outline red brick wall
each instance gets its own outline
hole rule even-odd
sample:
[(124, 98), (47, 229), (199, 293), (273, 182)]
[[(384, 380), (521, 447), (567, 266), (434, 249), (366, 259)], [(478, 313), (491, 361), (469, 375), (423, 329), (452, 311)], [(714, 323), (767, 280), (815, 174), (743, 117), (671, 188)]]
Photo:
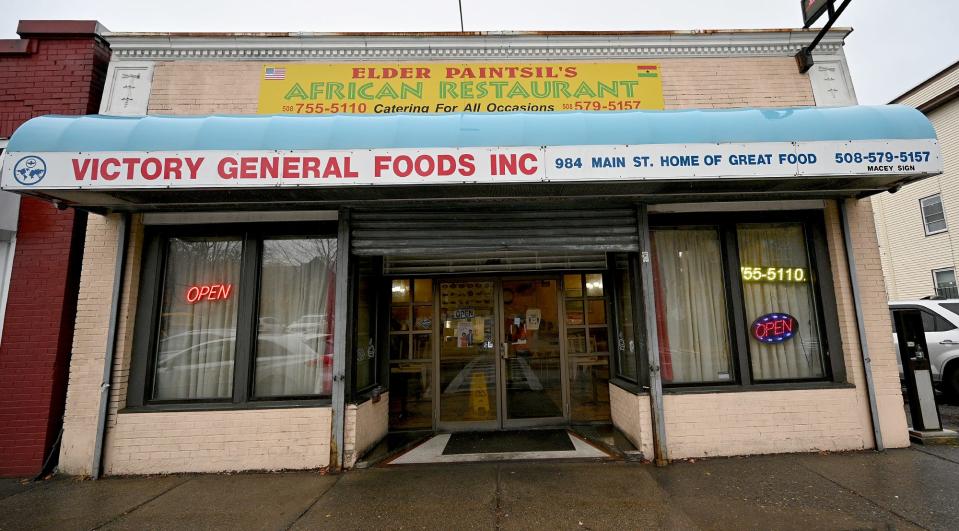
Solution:
[(9, 137), (19, 125), (33, 117), (49, 114), (67, 114), (72, 115), (96, 113), (99, 108), (110, 52), (106, 44), (92, 38), (53, 40), (37, 39), (37, 53), (25, 55), (0, 56), (0, 137)]
[[(70, 210), (60, 211), (49, 203), (37, 199), (22, 198), (16, 247), (0, 351), (0, 476), (30, 476), (39, 473), (57, 437), (62, 420), (79, 280), (79, 271), (86, 214)], [(97, 112), (103, 89), (110, 52), (105, 42), (93, 36), (30, 35), (30, 53), (0, 54), (0, 137), (9, 137), (20, 124), (33, 117), (46, 114), (88, 114)]]

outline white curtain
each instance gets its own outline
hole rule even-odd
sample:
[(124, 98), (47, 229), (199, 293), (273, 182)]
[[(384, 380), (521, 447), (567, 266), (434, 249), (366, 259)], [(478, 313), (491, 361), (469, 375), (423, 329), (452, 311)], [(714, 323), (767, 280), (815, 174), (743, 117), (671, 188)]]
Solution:
[(817, 378), (824, 375), (816, 309), (811, 284), (809, 264), (802, 224), (757, 224), (753, 225), (742, 225), (737, 229), (741, 267), (760, 267), (764, 272), (768, 268), (801, 269), (805, 272), (802, 282), (777, 280), (743, 281), (743, 287), (747, 324), (751, 326), (757, 318), (770, 313), (787, 313), (798, 320), (799, 334), (780, 343), (762, 343), (754, 338), (750, 329), (749, 344), (753, 378), (757, 380), (801, 379)]
[(659, 229), (652, 231), (655, 299), (658, 316), (657, 330), (660, 347), (662, 378), (668, 383), (694, 383), (727, 381), (731, 379), (731, 372), (722, 259), (719, 234), (716, 229)]
[(254, 394), (259, 397), (269, 397), (330, 394), (332, 390), (332, 370), (336, 240), (320, 238), (284, 238), (264, 240), (260, 287), (259, 325), (255, 366)]
[[(241, 239), (217, 238), (172, 238), (169, 243), (161, 310), (153, 398), (159, 400), (180, 400), (208, 398), (229, 398), (232, 393), (239, 277), (242, 249)], [(221, 286), (216, 294), (198, 298), (198, 292), (190, 288)]]

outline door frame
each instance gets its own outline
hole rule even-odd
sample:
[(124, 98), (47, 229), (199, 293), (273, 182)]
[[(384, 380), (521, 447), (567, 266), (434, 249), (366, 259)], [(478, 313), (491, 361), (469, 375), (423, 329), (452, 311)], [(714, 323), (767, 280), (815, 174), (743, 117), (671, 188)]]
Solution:
[[(497, 282), (498, 300), (498, 321), (497, 361), (499, 377), (497, 383), (497, 391), (500, 396), (498, 400), (501, 406), (498, 416), (500, 429), (517, 429), (548, 426), (568, 425), (570, 418), (569, 386), (567, 368), (565, 317), (562, 278), (562, 274), (538, 275), (523, 274), (519, 275), (499, 278)], [(554, 282), (556, 300), (559, 352), (561, 399), (561, 416), (510, 419), (508, 415), (508, 407), (505, 363), (508, 359), (504, 357), (505, 331), (504, 310), (505, 304), (502, 298), (504, 280), (528, 281), (538, 281), (549, 280)]]
[[(501, 365), (498, 361), (500, 357), (499, 348), (499, 319), (502, 312), (501, 305), (501, 283), (499, 277), (478, 275), (477, 276), (433, 277), (434, 294), (434, 316), (437, 324), (433, 327), (433, 421), (434, 431), (450, 432), (465, 431), (493, 431), (501, 429), (500, 379)], [(492, 282), (493, 330), (494, 344), (493, 349), (494, 381), (494, 391), (492, 395), (495, 401), (496, 419), (489, 421), (441, 421), (442, 395), (441, 364), (441, 349), (443, 328), (440, 322), (442, 318), (441, 307), (441, 285), (445, 282)]]
[[(513, 275), (433, 277), (434, 293), (434, 313), (437, 323), (433, 331), (433, 421), (434, 431), (450, 432), (461, 431), (490, 431), (568, 425), (570, 421), (570, 404), (566, 339), (566, 320), (563, 292), (562, 273), (551, 272), (545, 275), (531, 274), (527, 272)], [(507, 419), (507, 391), (505, 379), (505, 359), (503, 355), (503, 345), (505, 341), (503, 287), (503, 280), (531, 280), (535, 281), (550, 280), (555, 282), (560, 358), (560, 369), (562, 408), (562, 416), (521, 419)], [(491, 421), (441, 421), (442, 398), (441, 359), (442, 328), (439, 322), (442, 318), (440, 290), (443, 282), (493, 282), (493, 320), (495, 384), (496, 419)]]

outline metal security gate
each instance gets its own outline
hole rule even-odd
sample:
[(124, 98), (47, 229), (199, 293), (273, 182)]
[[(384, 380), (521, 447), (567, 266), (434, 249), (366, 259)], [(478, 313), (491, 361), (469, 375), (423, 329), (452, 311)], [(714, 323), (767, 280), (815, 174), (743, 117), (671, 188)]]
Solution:
[(394, 274), (411, 274), (580, 269), (601, 268), (605, 266), (605, 252), (634, 252), (638, 250), (638, 228), (636, 210), (629, 208), (549, 210), (533, 210), (520, 208), (470, 209), (447, 209), (388, 211), (353, 211), (351, 220), (352, 252), (358, 256), (385, 256), (385, 271)]

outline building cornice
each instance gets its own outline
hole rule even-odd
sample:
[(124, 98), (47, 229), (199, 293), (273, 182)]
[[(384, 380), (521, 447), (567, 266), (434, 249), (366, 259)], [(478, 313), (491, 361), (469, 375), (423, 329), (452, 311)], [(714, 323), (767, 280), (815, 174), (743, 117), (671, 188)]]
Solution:
[[(451, 59), (598, 59), (648, 57), (792, 57), (815, 37), (816, 30), (720, 30), (716, 31), (698, 31), (590, 33), (580, 32), (528, 33), (505, 32), (491, 33), (330, 34), (309, 33), (267, 34), (231, 33), (209, 34), (145, 33), (108, 33), (103, 36), (110, 42), (114, 61), (133, 60), (253, 60), (263, 61), (302, 60), (342, 61), (357, 60), (379, 60), (390, 61)], [(852, 30), (835, 28), (827, 34), (817, 49), (817, 55), (840, 54), (844, 39)]]

